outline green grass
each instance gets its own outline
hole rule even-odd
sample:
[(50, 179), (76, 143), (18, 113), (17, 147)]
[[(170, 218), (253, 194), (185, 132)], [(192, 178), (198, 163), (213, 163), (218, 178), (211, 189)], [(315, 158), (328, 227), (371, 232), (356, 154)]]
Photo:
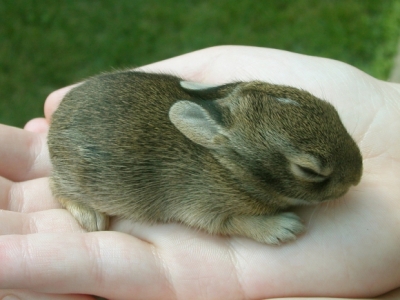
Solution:
[(333, 58), (349, 63), (378, 78), (386, 79), (390, 70), (400, 31), (400, 0), (378, 0), (299, 0), (295, 1), (275, 0), (235, 0), (204, 1), (140, 0), (57, 1), (47, 0), (0, 0), (0, 123), (21, 126), (29, 119), (43, 115), (42, 108), (45, 97), (52, 91), (103, 71), (142, 65), (209, 46), (225, 44), (241, 44), (277, 48), (307, 54)]

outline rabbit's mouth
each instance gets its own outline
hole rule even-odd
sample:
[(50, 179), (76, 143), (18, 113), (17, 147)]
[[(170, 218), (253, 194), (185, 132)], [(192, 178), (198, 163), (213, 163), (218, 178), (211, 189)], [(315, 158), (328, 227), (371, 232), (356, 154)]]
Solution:
[(306, 199), (297, 198), (285, 197), (285, 201), (290, 205), (296, 206), (301, 205), (313, 205), (317, 204), (322, 203), (336, 199), (337, 199), (343, 196), (349, 191), (349, 187), (345, 185), (345, 187), (339, 190), (339, 189), (333, 194), (326, 195), (316, 199), (314, 198), (309, 199), (305, 200)]
[[(331, 197), (327, 197), (319, 199), (311, 199), (307, 200), (296, 198), (292, 198), (288, 197), (284, 200), (286, 200), (288, 204), (295, 206), (304, 205), (314, 205), (330, 201), (334, 199), (336, 199), (340, 197), (335, 197), (329, 196)], [(344, 194), (343, 192), (342, 196)]]

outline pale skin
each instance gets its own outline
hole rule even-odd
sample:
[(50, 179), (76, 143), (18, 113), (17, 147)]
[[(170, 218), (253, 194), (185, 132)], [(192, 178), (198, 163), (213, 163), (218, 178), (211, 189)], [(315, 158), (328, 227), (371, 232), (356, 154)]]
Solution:
[(52, 198), (48, 185), (48, 178), (51, 168), (46, 145), (46, 136), (52, 114), (70, 87), (53, 92), (45, 102), (45, 119), (34, 119), (27, 124), (24, 130), (0, 124), (0, 299), (12, 294), (22, 299), (93, 299), (93, 294), (112, 299), (263, 299), (295, 297), (400, 298), (400, 85), (377, 80), (348, 65), (335, 61), (264, 48), (226, 46), (205, 49), (144, 67), (143, 70), (173, 73), (192, 81), (211, 83), (256, 79), (302, 88), (331, 102), (338, 110), (347, 129), (360, 146), (364, 159), (364, 174), (360, 184), (339, 200), (317, 206), (303, 207), (297, 210), (307, 226), (307, 231), (294, 242), (279, 246), (268, 246), (245, 238), (212, 236), (175, 224), (149, 226), (121, 220), (112, 220), (111, 231), (88, 233), (83, 231), (73, 217)]

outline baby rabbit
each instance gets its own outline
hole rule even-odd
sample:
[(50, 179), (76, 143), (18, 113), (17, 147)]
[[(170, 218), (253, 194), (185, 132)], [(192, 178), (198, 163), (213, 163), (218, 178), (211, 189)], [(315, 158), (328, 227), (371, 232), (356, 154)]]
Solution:
[(219, 86), (212, 86), (186, 81), (171, 75), (146, 73), (133, 71), (120, 71), (91, 78), (68, 93), (53, 116), (48, 138), (48, 143), (53, 170), (50, 182), (53, 194), (87, 231), (107, 230), (109, 215), (141, 222), (179, 222), (212, 234), (245, 236), (263, 243), (274, 244), (293, 240), (304, 228), (298, 216), (285, 210), (293, 205), (315, 203), (339, 197), (346, 193), (351, 185), (359, 184), (362, 173), (362, 159), (359, 149), (344, 127), (337, 112), (332, 105), (306, 92), (289, 86), (275, 85), (258, 81), (229, 83)]

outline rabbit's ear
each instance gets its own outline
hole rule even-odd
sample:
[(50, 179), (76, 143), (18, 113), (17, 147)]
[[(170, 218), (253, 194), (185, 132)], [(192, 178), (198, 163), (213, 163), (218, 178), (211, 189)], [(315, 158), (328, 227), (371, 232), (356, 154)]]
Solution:
[(212, 116), (208, 110), (194, 102), (183, 100), (175, 103), (169, 110), (169, 117), (171, 121), (179, 131), (192, 141), (209, 149), (219, 149), (223, 147), (223, 143), (226, 139), (223, 128)]
[(217, 84), (210, 84), (194, 82), (186, 81), (180, 81), (180, 85), (183, 91), (195, 99), (202, 100), (213, 100), (222, 99), (228, 97), (235, 89), (238, 85), (238, 83), (232, 83), (219, 85)]
[(195, 91), (201, 90), (205, 90), (211, 88), (218, 87), (219, 85), (194, 82), (186, 81), (180, 81), (180, 84), (183, 89)]

